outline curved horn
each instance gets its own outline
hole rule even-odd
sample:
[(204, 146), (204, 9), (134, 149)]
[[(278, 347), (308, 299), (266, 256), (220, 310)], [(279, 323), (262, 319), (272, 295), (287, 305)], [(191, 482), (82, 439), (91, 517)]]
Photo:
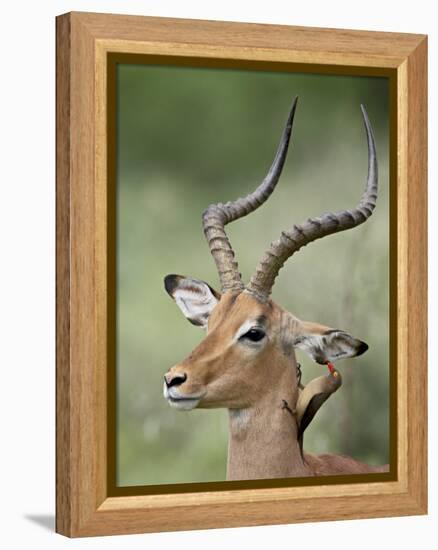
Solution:
[(375, 143), (372, 128), (365, 107), (361, 105), (362, 113), (366, 132), (368, 147), (368, 175), (365, 190), (357, 207), (351, 210), (344, 210), (337, 213), (327, 213), (315, 218), (311, 218), (299, 225), (295, 225), (289, 230), (281, 233), (281, 238), (271, 243), (270, 247), (263, 257), (250, 281), (247, 290), (263, 300), (269, 298), (276, 276), (287, 259), (304, 246), (315, 240), (330, 234), (346, 230), (360, 225), (370, 217), (376, 205), (378, 186), (378, 173)]
[(216, 263), (223, 292), (230, 290), (242, 290), (243, 286), (237, 263), (234, 258), (234, 252), (224, 229), (225, 225), (251, 213), (264, 203), (274, 190), (281, 174), (286, 157), (298, 98), (296, 96), (291, 109), (278, 148), (275, 158), (269, 171), (262, 183), (251, 193), (245, 197), (231, 202), (210, 205), (203, 214), (203, 229), (212, 255)]

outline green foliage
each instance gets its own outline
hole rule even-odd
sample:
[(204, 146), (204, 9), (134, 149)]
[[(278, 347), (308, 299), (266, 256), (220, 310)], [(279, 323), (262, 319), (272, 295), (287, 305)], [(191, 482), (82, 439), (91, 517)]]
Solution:
[[(253, 190), (265, 175), (271, 163), (293, 96), (300, 95), (291, 149), (278, 189), (261, 210), (227, 227), (244, 279), (248, 280), (264, 250), (287, 226), (324, 211), (351, 207), (358, 202), (366, 177), (367, 149), (359, 105), (364, 102), (374, 128), (378, 150), (380, 193), (377, 209), (370, 221), (361, 227), (312, 243), (289, 261), (278, 277), (272, 298), (300, 318), (347, 330), (369, 344), (370, 350), (361, 357), (339, 363), (345, 384), (323, 407), (306, 433), (305, 449), (314, 452), (342, 452), (372, 463), (386, 463), (389, 455), (389, 273), (388, 80), (373, 78), (132, 65), (118, 66), (118, 170), (117, 229), (118, 245), (117, 436), (118, 484), (133, 485), (221, 480), (225, 479), (228, 419), (226, 410), (179, 412), (169, 408), (162, 396), (163, 374), (174, 364), (183, 359), (203, 337), (203, 332), (187, 322), (163, 289), (163, 277), (170, 272), (202, 278), (218, 288), (217, 274), (202, 233), (201, 213), (210, 203), (234, 199)], [(298, 351), (305, 381), (324, 372)]]

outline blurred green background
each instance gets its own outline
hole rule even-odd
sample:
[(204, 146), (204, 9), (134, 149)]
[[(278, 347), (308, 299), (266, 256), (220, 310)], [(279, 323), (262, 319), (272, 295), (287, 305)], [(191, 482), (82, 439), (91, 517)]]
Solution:
[[(370, 349), (364, 356), (338, 363), (344, 382), (341, 390), (326, 403), (305, 434), (305, 451), (345, 453), (370, 463), (383, 464), (389, 461), (389, 187), (388, 166), (389, 140), (389, 90), (387, 78), (373, 78), (120, 64), (117, 70), (117, 485), (124, 486), (225, 480), (228, 414), (226, 410), (180, 412), (170, 408), (162, 396), (163, 373), (185, 357), (205, 334), (190, 324), (163, 289), (163, 276), (172, 272), (204, 279), (219, 290), (217, 273), (202, 232), (201, 213), (210, 203), (234, 199), (253, 190), (263, 179), (273, 158), (294, 95), (300, 95), (292, 142), (282, 177), (274, 194), (261, 209), (227, 227), (243, 276), (247, 281), (266, 247), (286, 228), (313, 215), (354, 206), (361, 195), (367, 172), (367, 149), (359, 103), (365, 104), (374, 129), (378, 151), (380, 193), (376, 211), (369, 222), (355, 229), (314, 242), (291, 259), (279, 274), (272, 298), (299, 317), (345, 330), (369, 343)], [(305, 382), (326, 372), (297, 350)]]

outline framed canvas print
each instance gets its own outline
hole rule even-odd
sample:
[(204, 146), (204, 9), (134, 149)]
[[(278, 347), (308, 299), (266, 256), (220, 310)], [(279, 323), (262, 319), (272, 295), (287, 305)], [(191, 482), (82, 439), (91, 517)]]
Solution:
[(338, 30), (80, 13), (57, 17), (57, 531), (69, 537), (418, 514), (427, 512), (426, 413), (426, 237), (427, 39), (420, 35)]

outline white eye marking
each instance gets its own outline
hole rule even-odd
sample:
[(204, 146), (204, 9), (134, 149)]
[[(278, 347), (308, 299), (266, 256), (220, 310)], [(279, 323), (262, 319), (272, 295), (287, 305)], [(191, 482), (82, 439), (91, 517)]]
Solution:
[(252, 328), (256, 328), (256, 321), (254, 320), (246, 320), (241, 326), (236, 333), (235, 337), (235, 341), (239, 340), (239, 338), (245, 334)]
[(249, 343), (254, 342), (254, 343), (259, 342), (265, 337), (265, 328), (261, 325), (259, 320), (256, 319), (252, 320), (248, 320), (243, 323), (236, 333), (234, 340), (236, 342), (249, 332), (252, 331), (260, 333), (260, 337), (256, 338), (251, 338), (249, 334), (248, 339)]

